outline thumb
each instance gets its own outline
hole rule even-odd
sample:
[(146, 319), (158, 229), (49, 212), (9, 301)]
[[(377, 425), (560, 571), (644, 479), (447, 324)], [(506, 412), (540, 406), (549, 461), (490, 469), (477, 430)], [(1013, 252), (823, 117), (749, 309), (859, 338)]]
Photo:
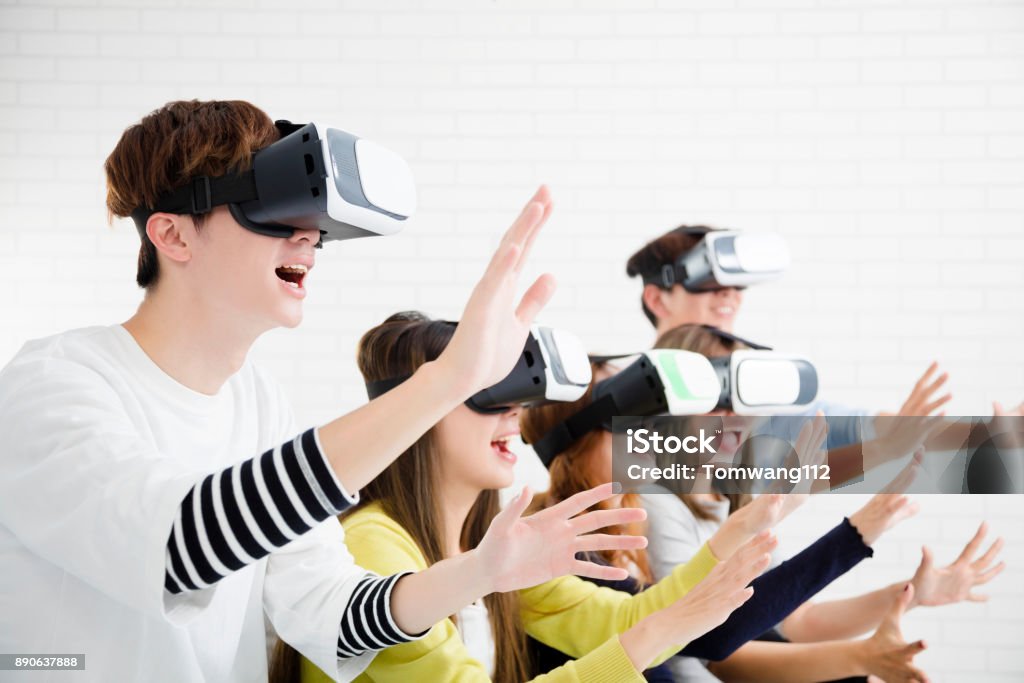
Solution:
[(503, 533), (512, 527), (523, 513), (530, 501), (534, 496), (529, 491), (529, 486), (523, 486), (518, 495), (509, 502), (490, 522), (490, 526), (487, 527), (487, 535), (493, 532), (498, 533)]
[(924, 640), (919, 640), (904, 647), (900, 652), (900, 654), (909, 659), (911, 659), (918, 654), (928, 648)]
[(505, 530), (509, 528), (517, 521), (518, 521), (532, 500), (533, 494), (528, 486), (524, 486), (521, 492), (514, 498), (509, 503), (492, 521), (491, 528), (498, 530)]
[(993, 405), (993, 416), (1000, 416), (1004, 414), (1004, 412), (1000, 402), (994, 400)]
[(912, 584), (908, 583), (905, 587), (888, 613), (887, 617), (893, 624), (898, 626), (898, 622), (904, 614), (912, 599), (914, 594), (914, 588)]
[(933, 556), (932, 552), (928, 546), (922, 546), (922, 557), (918, 572), (921, 573), (931, 570), (933, 563)]

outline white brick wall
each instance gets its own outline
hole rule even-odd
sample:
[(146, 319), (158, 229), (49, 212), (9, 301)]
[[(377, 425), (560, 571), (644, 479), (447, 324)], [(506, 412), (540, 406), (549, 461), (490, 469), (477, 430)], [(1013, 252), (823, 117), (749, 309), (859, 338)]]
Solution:
[[(105, 225), (101, 163), (124, 127), (167, 100), (186, 97), (251, 99), (276, 117), (331, 120), (400, 150), (414, 165), (422, 196), (417, 224), (398, 238), (349, 242), (322, 251), (302, 331), (268, 334), (255, 351), (284, 380), (304, 421), (321, 421), (359, 403), (362, 395), (352, 359), (359, 334), (394, 310), (419, 307), (439, 316), (455, 316), (491, 245), (534, 185), (551, 184), (558, 206), (529, 270), (556, 272), (561, 287), (544, 318), (577, 330), (594, 349), (633, 349), (652, 335), (637, 306), (639, 285), (624, 278), (624, 260), (643, 241), (683, 221), (782, 232), (792, 244), (796, 264), (781, 284), (750, 290), (738, 330), (778, 346), (814, 354), (824, 375), (824, 395), (855, 404), (893, 408), (931, 358), (941, 359), (951, 375), (955, 413), (985, 413), (994, 398), (1012, 404), (1024, 398), (1024, 365), (1016, 355), (1024, 335), (1024, 7), (1020, 0), (846, 0), (421, 1), (311, 0), (292, 12), (269, 0), (0, 1), (0, 284), (3, 288), (0, 362), (28, 339), (74, 326), (124, 320), (140, 298), (132, 283), (137, 238), (130, 224)], [(938, 681), (1010, 682), (1024, 679), (1024, 541), (1021, 498), (927, 499), (918, 518), (880, 544), (877, 558), (829, 591), (836, 596), (909, 575), (924, 539), (948, 556), (982, 516), (1009, 540), (1010, 571), (993, 585), (994, 602), (911, 614), (904, 630), (931, 643), (921, 660)], [(807, 512), (782, 527), (787, 549), (803, 544), (830, 521)], [(818, 512), (848, 512), (852, 498), (816, 501)]]

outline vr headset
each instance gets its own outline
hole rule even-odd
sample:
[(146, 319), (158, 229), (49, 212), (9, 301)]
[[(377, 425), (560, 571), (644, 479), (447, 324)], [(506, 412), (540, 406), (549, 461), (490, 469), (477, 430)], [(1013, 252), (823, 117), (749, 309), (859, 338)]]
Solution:
[(704, 237), (697, 245), (683, 254), (673, 263), (663, 265), (659, 271), (643, 276), (644, 284), (653, 284), (668, 291), (677, 282), (691, 293), (709, 292), (728, 288), (741, 288), (776, 279), (789, 267), (790, 259), (786, 243), (780, 236), (773, 234), (748, 234), (731, 231), (710, 230), (703, 227), (681, 229), (686, 234)]
[(770, 348), (709, 325), (701, 326), (724, 340), (740, 343), (751, 348), (733, 351), (727, 356), (711, 358), (710, 362), (716, 373), (721, 389), (716, 410), (730, 410), (741, 415), (790, 414), (799, 413), (808, 407), (816, 397), (818, 389), (818, 379), (815, 366), (807, 359), (801, 356), (776, 352)]
[[(563, 330), (534, 325), (531, 329), (522, 353), (510, 373), (499, 382), (473, 395), (465, 403), (470, 409), (482, 414), (505, 413), (511, 405), (532, 405), (549, 401), (575, 401), (584, 394), (592, 379), (591, 366), (585, 349), (577, 337)], [(370, 400), (384, 394), (408, 379), (410, 374), (367, 383), (367, 393)]]
[(784, 414), (798, 413), (807, 408), (816, 398), (818, 387), (818, 380), (815, 366), (806, 359), (795, 355), (778, 353), (770, 350), (737, 350), (727, 356), (711, 359), (711, 363), (719, 379), (721, 390), (716, 409), (727, 409), (741, 415)]
[(416, 188), (411, 169), (402, 157), (376, 143), (319, 123), (296, 124), (286, 121), (276, 121), (281, 139), (254, 154), (251, 170), (215, 177), (201, 176), (159, 198), (153, 207), (137, 207), (131, 215), (140, 234), (144, 234), (146, 222), (153, 213), (204, 214), (221, 205), (227, 205), (236, 221), (253, 232), (276, 237), (290, 237), (296, 229), (318, 229), (321, 234), (321, 242), (397, 233), (415, 211), (417, 202)]
[[(680, 350), (654, 349), (642, 353), (639, 358), (617, 374), (596, 384), (593, 390), (591, 403), (572, 416), (556, 426), (532, 446), (545, 466), (549, 466), (553, 459), (584, 435), (598, 428), (611, 429), (612, 418), (617, 416), (692, 415), (707, 413), (714, 409), (719, 400), (720, 388), (718, 376), (708, 359), (699, 354)], [(591, 357), (597, 361), (619, 358), (624, 356)]]

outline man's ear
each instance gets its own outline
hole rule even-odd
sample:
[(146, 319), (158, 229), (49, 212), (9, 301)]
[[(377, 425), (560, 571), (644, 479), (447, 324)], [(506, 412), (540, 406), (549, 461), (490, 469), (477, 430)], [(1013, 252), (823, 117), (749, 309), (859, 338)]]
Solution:
[(149, 238), (159, 253), (176, 262), (188, 262), (191, 258), (191, 233), (195, 233), (187, 216), (165, 213), (154, 213), (149, 218), (146, 225), (146, 231)]
[(646, 284), (643, 289), (642, 296), (643, 301), (647, 308), (654, 316), (660, 320), (667, 318), (669, 313), (663, 299), (664, 292), (665, 291), (653, 284)]

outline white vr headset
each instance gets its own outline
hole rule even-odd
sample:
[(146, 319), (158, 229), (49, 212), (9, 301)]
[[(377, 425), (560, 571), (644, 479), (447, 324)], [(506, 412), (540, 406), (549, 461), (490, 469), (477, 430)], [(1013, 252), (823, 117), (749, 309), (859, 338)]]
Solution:
[(662, 265), (658, 271), (646, 274), (643, 279), (645, 284), (652, 284), (667, 290), (677, 283), (693, 294), (729, 288), (741, 288), (779, 278), (789, 266), (790, 258), (788, 248), (784, 240), (776, 234), (710, 230), (704, 227), (680, 228), (683, 233), (703, 237), (698, 244), (677, 258), (675, 262)]
[[(574, 401), (583, 396), (592, 379), (591, 367), (585, 348), (576, 336), (564, 330), (535, 325), (531, 329), (519, 359), (508, 375), (497, 383), (480, 391), (465, 401), (466, 406), (481, 414), (505, 412), (513, 405), (533, 405), (550, 401)], [(410, 375), (396, 377), (366, 383), (368, 397), (372, 400), (405, 381)], [(433, 321), (434, 324), (456, 326), (452, 321)]]
[(817, 395), (818, 381), (815, 366), (808, 360), (800, 356), (765, 350), (737, 350), (728, 356), (710, 359), (722, 387), (717, 409), (728, 409), (740, 415), (777, 414), (792, 414), (801, 412), (813, 403)]
[(415, 212), (417, 201), (416, 188), (411, 170), (403, 158), (386, 148), (348, 132), (319, 123), (293, 124), (287, 121), (276, 121), (281, 139), (253, 154), (251, 170), (216, 177), (200, 176), (159, 198), (152, 207), (137, 207), (131, 215), (142, 234), (149, 216), (156, 212), (203, 214), (220, 205), (228, 205), (234, 219), (251, 231), (275, 237), (290, 237), (296, 229), (318, 229), (322, 242), (396, 233)]

